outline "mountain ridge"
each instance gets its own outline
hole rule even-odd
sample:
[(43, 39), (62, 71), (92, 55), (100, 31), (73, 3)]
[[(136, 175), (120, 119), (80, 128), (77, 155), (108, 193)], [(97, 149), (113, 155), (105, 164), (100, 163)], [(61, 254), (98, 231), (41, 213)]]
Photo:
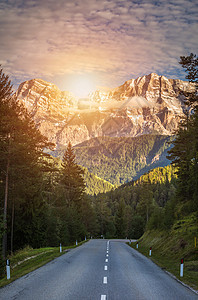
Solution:
[(46, 82), (41, 79), (35, 79), (23, 82), (16, 93), (17, 99), (23, 103), (34, 120), (37, 126), (44, 135), (48, 137), (49, 141), (55, 143), (57, 149), (66, 146), (69, 140), (73, 146), (91, 138), (103, 136), (118, 137), (124, 136), (129, 137), (133, 137), (146, 134), (173, 135), (178, 126), (181, 116), (184, 115), (183, 110), (184, 96), (180, 94), (180, 91), (189, 91), (194, 88), (194, 84), (177, 79), (168, 79), (165, 77), (153, 73), (134, 79), (130, 79), (120, 86), (107, 92), (94, 91), (85, 102), (76, 98), (69, 92), (61, 92), (54, 84)]

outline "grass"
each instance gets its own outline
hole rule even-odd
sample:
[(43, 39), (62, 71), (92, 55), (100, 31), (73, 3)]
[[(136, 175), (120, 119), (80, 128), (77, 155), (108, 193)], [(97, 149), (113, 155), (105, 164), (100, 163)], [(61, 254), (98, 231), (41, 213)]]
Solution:
[[(182, 220), (177, 221), (173, 226), (170, 231), (158, 231), (160, 230), (147, 231), (139, 240), (139, 246), (137, 250), (146, 256), (151, 258), (153, 262), (154, 262), (162, 268), (173, 274), (175, 276), (180, 280), (193, 288), (193, 289), (198, 290), (198, 242), (195, 249), (195, 236), (198, 241), (198, 228), (196, 216), (197, 215), (193, 214), (187, 217)], [(181, 258), (184, 258), (184, 276), (180, 279), (180, 268)], [(149, 256), (149, 250), (152, 246), (152, 257)], [(131, 246), (136, 249), (136, 242), (129, 246)]]
[(23, 249), (18, 251), (12, 255), (6, 258), (11, 260), (10, 261), (10, 267), (11, 277), (8, 281), (6, 276), (5, 276), (1, 279), (0, 280), (0, 288), (23, 276), (27, 274), (44, 265), (57, 257), (61, 256), (62, 255), (67, 251), (70, 249), (75, 248), (86, 242), (84, 241), (76, 245), (66, 247), (62, 247), (62, 253), (60, 253), (60, 248), (58, 247), (53, 247), (34, 249), (30, 247), (29, 246)]

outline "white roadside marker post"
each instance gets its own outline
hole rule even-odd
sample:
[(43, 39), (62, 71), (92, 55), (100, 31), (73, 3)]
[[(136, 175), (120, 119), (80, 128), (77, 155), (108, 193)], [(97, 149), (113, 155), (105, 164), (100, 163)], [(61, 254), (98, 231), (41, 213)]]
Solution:
[(62, 246), (60, 242), (60, 254), (62, 251)]
[(76, 247), (78, 244), (77, 239), (76, 241)]
[(149, 257), (150, 255), (151, 257), (152, 247), (150, 247), (149, 253)]
[(85, 242), (86, 240), (86, 235), (85, 237)]
[(183, 272), (184, 264), (184, 260), (182, 257), (180, 267), (180, 277), (183, 277)]
[(138, 243), (137, 241), (136, 247), (138, 250)]
[(10, 261), (8, 258), (6, 261), (6, 267), (7, 279), (10, 279)]

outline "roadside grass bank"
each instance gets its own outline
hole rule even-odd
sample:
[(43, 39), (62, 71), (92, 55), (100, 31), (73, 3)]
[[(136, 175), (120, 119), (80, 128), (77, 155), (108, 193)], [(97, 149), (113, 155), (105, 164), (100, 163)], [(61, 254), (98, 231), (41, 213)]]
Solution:
[[(155, 263), (163, 269), (171, 273), (180, 280), (184, 283), (190, 286), (195, 290), (198, 291), (198, 227), (196, 214), (192, 214), (192, 215), (185, 218), (176, 222), (172, 227), (170, 231), (162, 231), (158, 230), (146, 231), (142, 237), (138, 241), (138, 250), (136, 247), (136, 242), (129, 245), (147, 257), (148, 257)], [(184, 260), (184, 268), (183, 277), (180, 277), (180, 266), (182, 257)], [(150, 246), (152, 248), (151, 257), (149, 254)]]
[[(16, 251), (14, 254), (7, 257), (10, 261), (10, 268), (11, 278), (8, 280), (5, 272), (5, 276), (1, 279), (0, 280), (0, 287), (2, 287), (27, 274), (42, 266), (56, 258), (64, 254), (70, 249), (75, 248), (83, 244), (88, 241), (89, 240), (85, 241), (79, 242), (77, 246), (76, 245), (68, 246), (62, 246), (62, 252), (60, 252), (60, 247), (50, 247), (44, 248), (34, 249), (28, 246), (25, 248), (21, 250)], [(6, 265), (5, 268), (6, 270)]]

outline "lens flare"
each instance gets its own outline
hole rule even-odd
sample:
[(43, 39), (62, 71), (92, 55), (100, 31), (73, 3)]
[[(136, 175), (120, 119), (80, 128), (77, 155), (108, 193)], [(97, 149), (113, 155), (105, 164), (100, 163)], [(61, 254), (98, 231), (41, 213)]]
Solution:
[(77, 75), (76, 77), (70, 80), (69, 85), (69, 91), (71, 91), (76, 97), (81, 98), (85, 98), (87, 97), (89, 93), (93, 92), (96, 88), (96, 85), (93, 78), (91, 76), (87, 75)]

